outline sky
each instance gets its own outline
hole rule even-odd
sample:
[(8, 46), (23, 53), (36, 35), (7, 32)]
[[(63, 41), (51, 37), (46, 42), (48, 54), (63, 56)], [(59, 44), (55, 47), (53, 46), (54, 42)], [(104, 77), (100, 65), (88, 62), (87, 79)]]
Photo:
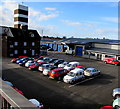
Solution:
[(29, 29), (35, 29), (40, 33), (38, 34), (42, 35), (42, 30), (44, 36), (57, 37), (61, 37), (65, 36), (68, 38), (72, 37), (77, 38), (98, 38), (102, 39), (104, 37), (108, 39), (118, 39), (118, 4), (117, 0), (113, 2), (112, 0), (106, 0), (109, 2), (96, 2), (92, 0), (92, 2), (88, 1), (82, 2), (83, 1), (79, 2), (77, 0), (74, 2), (70, 0), (66, 2), (54, 2), (56, 1), (50, 2), (50, 0), (48, 0), (45, 2), (38, 1), (34, 2), (30, 0), (30, 2), (23, 1), (13, 0), (4, 0), (0, 2), (0, 10), (1, 14), (0, 19), (0, 25), (13, 27), (14, 23), (13, 19), (14, 15), (14, 10), (17, 4), (22, 4), (26, 6), (28, 6), (29, 12), (29, 19), (28, 23)]

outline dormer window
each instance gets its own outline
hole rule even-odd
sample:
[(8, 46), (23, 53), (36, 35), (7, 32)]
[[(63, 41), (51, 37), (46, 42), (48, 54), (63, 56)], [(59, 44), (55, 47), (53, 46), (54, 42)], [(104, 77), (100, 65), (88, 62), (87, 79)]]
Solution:
[(31, 31), (30, 33), (30, 37), (34, 37), (34, 35)]

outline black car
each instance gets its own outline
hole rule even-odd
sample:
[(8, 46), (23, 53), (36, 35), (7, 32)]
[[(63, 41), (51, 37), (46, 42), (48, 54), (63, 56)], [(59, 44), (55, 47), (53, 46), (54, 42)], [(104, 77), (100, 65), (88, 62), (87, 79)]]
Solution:
[(56, 60), (50, 64), (57, 66), (65, 61), (63, 59), (59, 59), (57, 60)]

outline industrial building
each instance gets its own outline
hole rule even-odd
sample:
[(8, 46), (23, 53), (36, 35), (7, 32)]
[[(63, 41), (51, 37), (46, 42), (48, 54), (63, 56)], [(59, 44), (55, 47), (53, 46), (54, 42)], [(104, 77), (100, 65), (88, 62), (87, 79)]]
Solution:
[(68, 39), (58, 40), (47, 40), (49, 39), (45, 40), (46, 39), (41, 40), (41, 44), (44, 45), (48, 46), (52, 48), (53, 48), (54, 51), (65, 52), (66, 48), (69, 48), (69, 50), (74, 50), (74, 55), (76, 56), (80, 56), (93, 59), (102, 60), (105, 58), (103, 57), (112, 57), (117, 59), (120, 60), (120, 50), (119, 52), (120, 44), (120, 40), (116, 40), (100, 39), (91, 39), (75, 38), (66, 38)]

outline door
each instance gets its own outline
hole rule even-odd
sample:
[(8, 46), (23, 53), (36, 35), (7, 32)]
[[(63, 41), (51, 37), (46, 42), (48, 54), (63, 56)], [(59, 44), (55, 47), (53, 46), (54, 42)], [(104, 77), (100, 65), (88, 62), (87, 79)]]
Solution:
[(82, 56), (83, 47), (76, 47), (76, 55), (78, 56)]

